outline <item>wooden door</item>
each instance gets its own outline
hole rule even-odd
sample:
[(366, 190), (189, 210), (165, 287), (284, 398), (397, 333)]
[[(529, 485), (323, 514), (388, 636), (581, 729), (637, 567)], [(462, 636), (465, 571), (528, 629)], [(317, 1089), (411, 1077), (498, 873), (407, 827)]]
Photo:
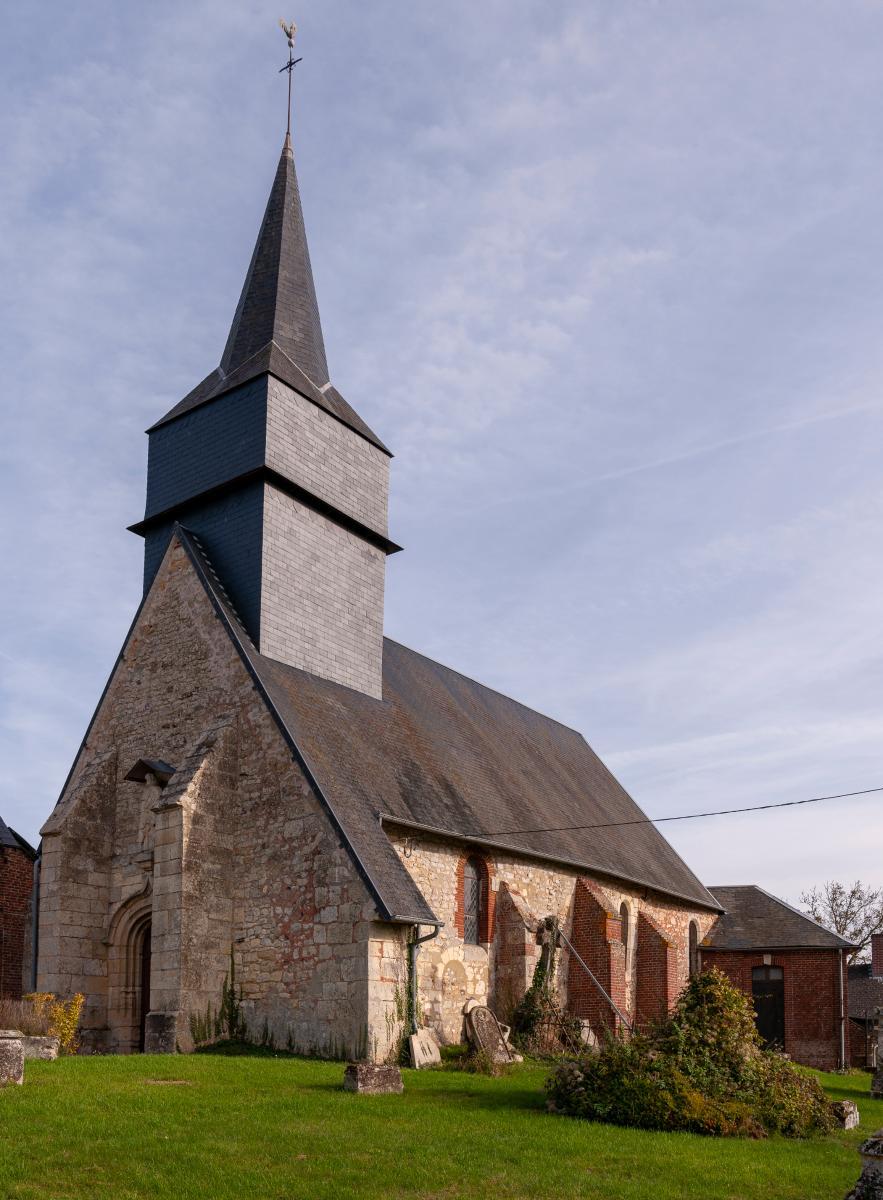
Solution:
[(779, 967), (766, 966), (752, 968), (752, 992), (756, 1016), (756, 1026), (766, 1048), (776, 1047), (783, 1048), (785, 1040), (784, 1013), (784, 984), (783, 969)]

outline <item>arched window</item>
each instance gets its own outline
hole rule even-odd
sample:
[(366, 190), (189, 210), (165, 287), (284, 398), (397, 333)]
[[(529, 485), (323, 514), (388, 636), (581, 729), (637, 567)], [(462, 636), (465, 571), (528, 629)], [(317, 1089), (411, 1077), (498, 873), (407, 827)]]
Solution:
[(463, 874), (463, 940), (468, 944), (479, 945), (486, 934), (487, 922), (487, 868), (480, 858), (472, 856), (465, 862)]
[(624, 958), (627, 970), (629, 966), (630, 933), (629, 922), (630, 916), (627, 904), (623, 902), (620, 907), (619, 913), (621, 924), (621, 939), (624, 949)]
[(699, 970), (698, 926), (694, 920), (689, 923), (689, 974), (691, 978), (697, 974)]

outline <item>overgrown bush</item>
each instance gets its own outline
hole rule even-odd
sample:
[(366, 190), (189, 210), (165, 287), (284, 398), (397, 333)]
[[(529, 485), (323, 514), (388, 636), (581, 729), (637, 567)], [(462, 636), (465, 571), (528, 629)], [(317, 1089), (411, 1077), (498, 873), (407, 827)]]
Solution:
[(599, 1053), (563, 1064), (546, 1083), (551, 1110), (621, 1125), (722, 1135), (760, 1137), (773, 1133), (802, 1138), (834, 1128), (831, 1107), (821, 1087), (813, 1078), (800, 1072), (778, 1053), (761, 1050), (749, 999), (717, 970), (711, 970), (693, 978), (683, 990), (671, 1015), (648, 1034), (609, 1039)]

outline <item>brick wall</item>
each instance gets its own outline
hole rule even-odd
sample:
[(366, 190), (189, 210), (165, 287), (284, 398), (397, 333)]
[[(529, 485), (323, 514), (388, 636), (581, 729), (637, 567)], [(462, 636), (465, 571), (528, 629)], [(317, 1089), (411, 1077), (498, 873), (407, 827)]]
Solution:
[[(786, 950), (765, 954), (761, 951), (716, 951), (702, 948), (702, 967), (716, 966), (750, 997), (752, 993), (752, 968), (766, 966), (782, 967), (784, 982), (784, 1007), (785, 1050), (796, 1062), (821, 1069), (836, 1069), (840, 1060), (840, 1004), (838, 979), (840, 963), (839, 952), (826, 950)], [(848, 1012), (848, 978), (845, 962), (843, 972), (844, 1011)]]
[(21, 998), (26, 950), (25, 941), (33, 876), (33, 864), (30, 856), (20, 850), (10, 847), (0, 847), (0, 996)]
[(883, 933), (878, 933), (871, 936), (871, 975), (875, 978), (883, 978)]
[[(624, 1013), (627, 1008), (625, 948), (622, 938), (622, 924), (619, 914), (608, 910), (587, 880), (581, 879), (576, 884), (573, 907), (571, 940), (577, 953), (620, 1010)], [(596, 1034), (619, 1027), (619, 1019), (575, 957), (569, 957), (567, 978), (567, 1008), (575, 1015), (590, 1022)]]
[(638, 914), (637, 929), (636, 962), (637, 969), (635, 1019), (639, 1027), (654, 1022), (665, 1016), (672, 1006), (683, 983), (678, 964), (678, 949), (645, 911)]

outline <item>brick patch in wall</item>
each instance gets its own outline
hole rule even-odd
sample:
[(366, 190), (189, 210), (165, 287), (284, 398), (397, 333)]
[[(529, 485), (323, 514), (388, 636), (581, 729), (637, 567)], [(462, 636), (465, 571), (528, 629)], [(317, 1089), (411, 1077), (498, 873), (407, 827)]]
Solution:
[(18, 999), (22, 994), (23, 976), (26, 947), (25, 942), (33, 877), (33, 864), (30, 857), (22, 851), (11, 847), (0, 847), (0, 996)]

